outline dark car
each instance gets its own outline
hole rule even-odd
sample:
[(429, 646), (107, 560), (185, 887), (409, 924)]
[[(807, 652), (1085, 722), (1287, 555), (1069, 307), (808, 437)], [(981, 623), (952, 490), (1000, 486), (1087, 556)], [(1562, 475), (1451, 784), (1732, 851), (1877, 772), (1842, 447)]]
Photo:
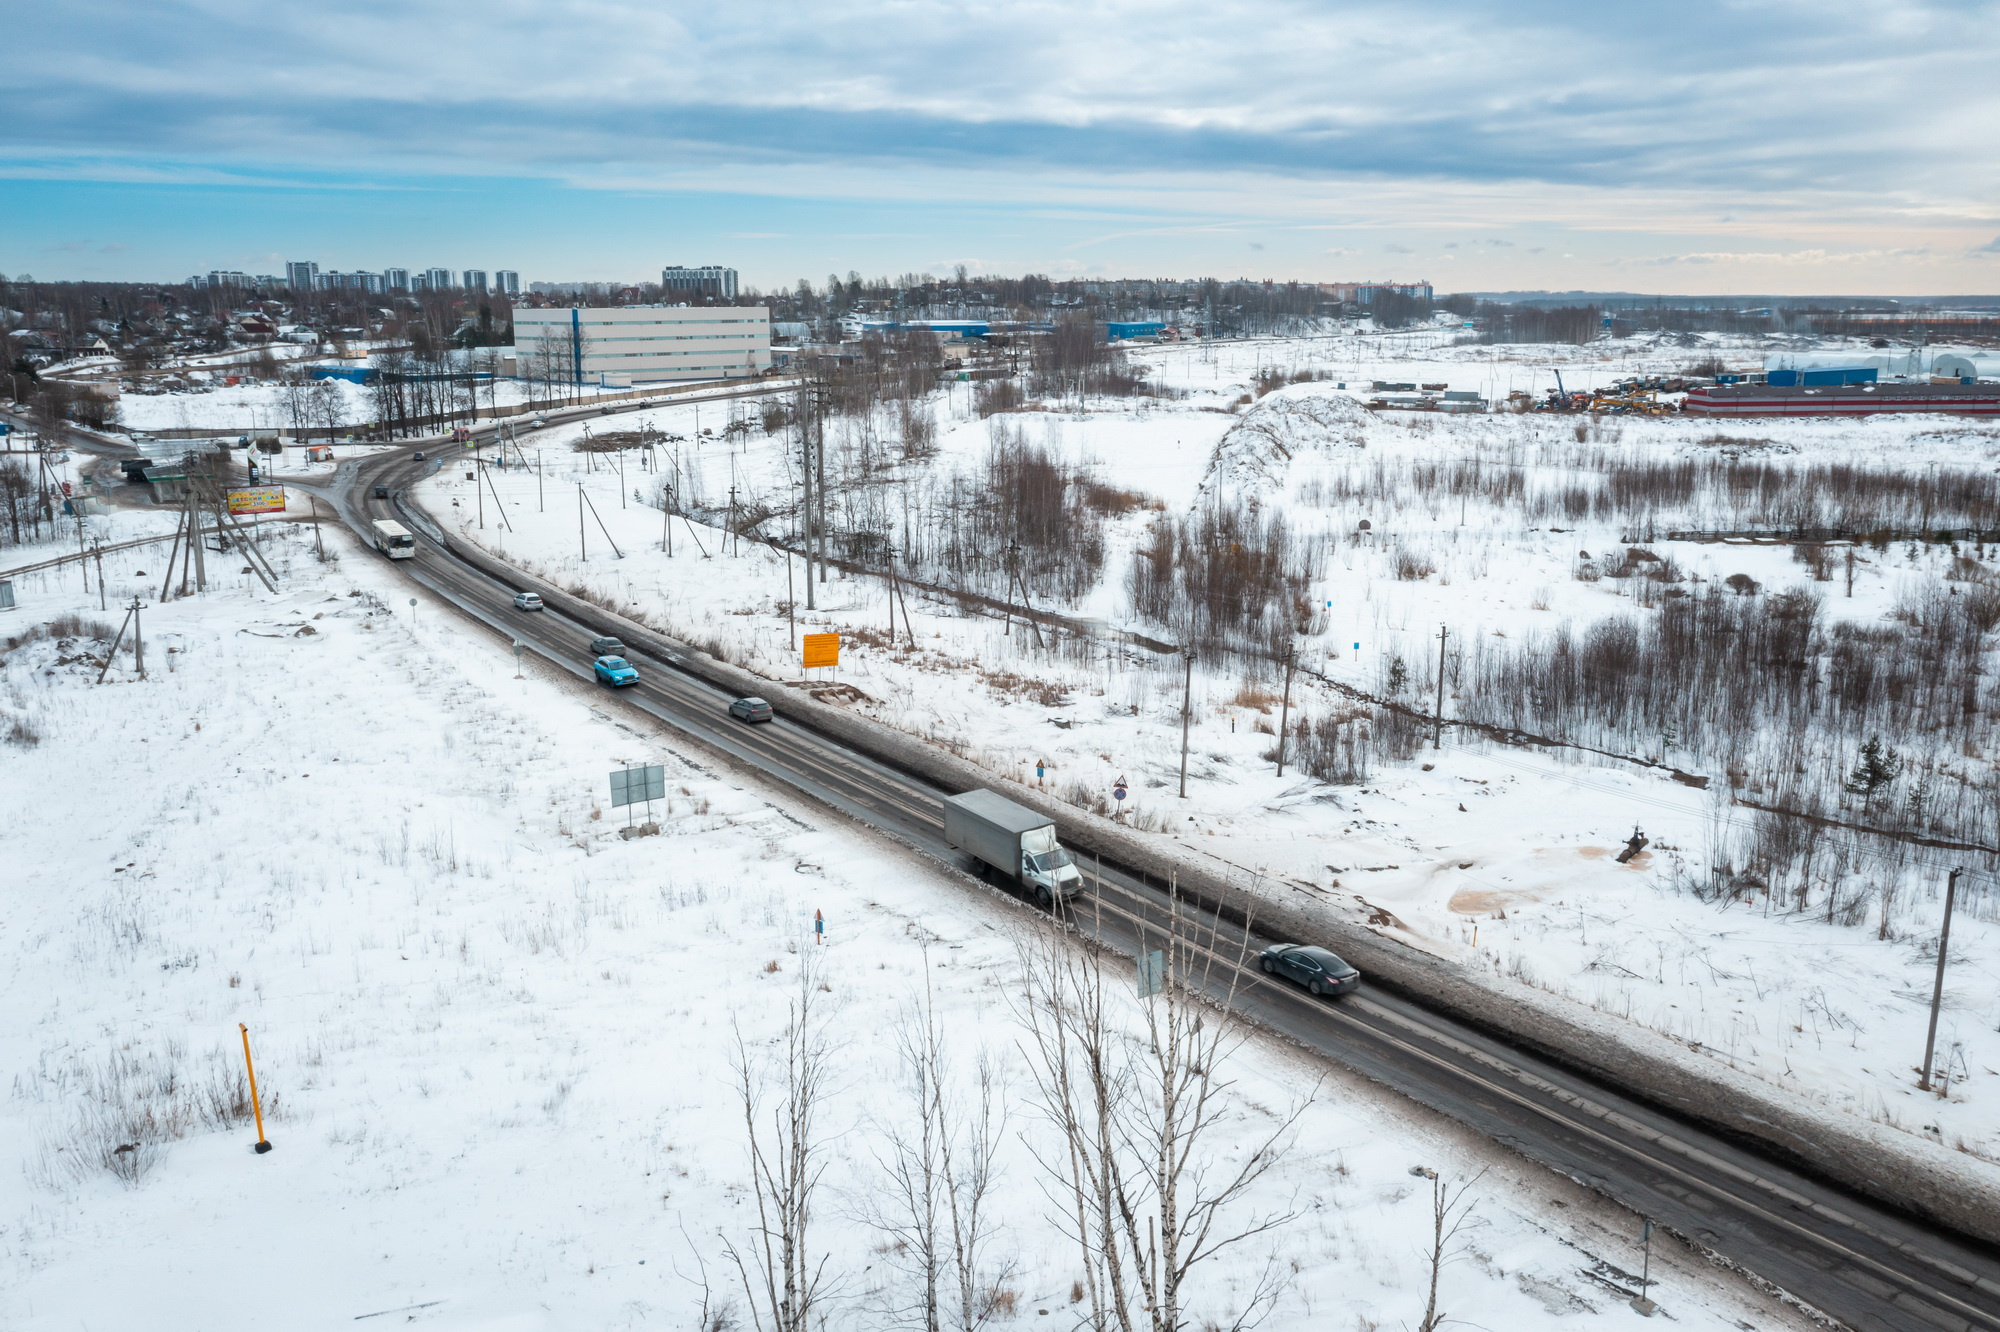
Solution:
[(738, 698), (731, 703), (729, 710), (732, 716), (747, 722), (767, 722), (772, 720), (774, 715), (771, 704), (762, 698), (754, 697)]
[(1329, 951), (1318, 946), (1281, 943), (1264, 949), (1259, 956), (1259, 965), (1264, 972), (1285, 977), (1302, 985), (1314, 995), (1335, 995), (1349, 993), (1359, 988), (1360, 971)]
[(413, 454), (413, 461), (421, 462), (426, 460), (427, 456), (425, 452), (418, 451)]
[(390, 496), (389, 488), (385, 485), (375, 485), (372, 492), (374, 498), (381, 499), (388, 499)]
[(593, 657), (614, 656), (623, 656), (627, 650), (624, 644), (615, 637), (601, 636), (592, 640), (589, 651)]
[(609, 405), (604, 405), (599, 408), (599, 415), (608, 415), (613, 413), (615, 409)]

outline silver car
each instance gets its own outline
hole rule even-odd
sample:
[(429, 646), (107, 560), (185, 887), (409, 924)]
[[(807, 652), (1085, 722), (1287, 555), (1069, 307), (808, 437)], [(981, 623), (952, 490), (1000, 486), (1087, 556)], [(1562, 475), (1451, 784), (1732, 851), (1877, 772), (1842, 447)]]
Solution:
[(513, 598), (513, 605), (515, 609), (529, 612), (545, 610), (545, 604), (539, 594), (529, 591), (522, 591), (515, 594)]

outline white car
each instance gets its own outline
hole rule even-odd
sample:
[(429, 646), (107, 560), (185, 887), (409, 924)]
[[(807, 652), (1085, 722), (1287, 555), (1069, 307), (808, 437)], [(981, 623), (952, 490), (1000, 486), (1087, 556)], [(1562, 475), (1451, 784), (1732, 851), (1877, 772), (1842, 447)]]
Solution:
[(517, 592), (513, 599), (513, 605), (517, 610), (526, 611), (542, 611), (546, 609), (542, 598), (536, 593), (528, 591)]

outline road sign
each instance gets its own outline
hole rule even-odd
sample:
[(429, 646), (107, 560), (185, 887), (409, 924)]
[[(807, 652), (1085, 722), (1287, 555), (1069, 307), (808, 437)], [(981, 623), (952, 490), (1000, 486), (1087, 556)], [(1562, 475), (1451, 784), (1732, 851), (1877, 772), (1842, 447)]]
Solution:
[(839, 661), (840, 637), (838, 633), (804, 634), (803, 639), (802, 666), (808, 669), (819, 667), (838, 667)]
[(1155, 950), (1141, 955), (1138, 959), (1137, 972), (1138, 997), (1145, 998), (1157, 994), (1164, 988), (1166, 968), (1164, 951)]
[(612, 807), (619, 807), (664, 798), (664, 765), (650, 765), (611, 771), (609, 775)]
[(1128, 797), (1128, 785), (1126, 780), (1122, 775), (1114, 781), (1113, 795), (1115, 800), (1121, 803)]

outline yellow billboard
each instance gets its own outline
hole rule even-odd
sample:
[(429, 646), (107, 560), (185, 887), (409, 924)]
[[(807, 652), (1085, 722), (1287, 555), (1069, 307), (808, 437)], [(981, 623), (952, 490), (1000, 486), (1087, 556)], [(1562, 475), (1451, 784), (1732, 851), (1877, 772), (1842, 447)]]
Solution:
[(286, 508), (284, 486), (276, 486), (233, 489), (227, 492), (227, 506), (229, 514), (236, 515), (285, 512)]
[(838, 667), (840, 638), (838, 633), (823, 633), (803, 635), (803, 666), (808, 669), (819, 667)]

